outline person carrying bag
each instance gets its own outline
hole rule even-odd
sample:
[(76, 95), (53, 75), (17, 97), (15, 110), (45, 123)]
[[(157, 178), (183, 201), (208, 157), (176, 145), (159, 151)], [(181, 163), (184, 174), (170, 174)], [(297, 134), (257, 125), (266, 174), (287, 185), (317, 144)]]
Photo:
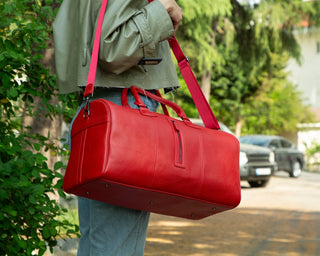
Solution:
[[(166, 9), (160, 0), (148, 5), (146, 0), (109, 0), (108, 7), (108, 14), (104, 18), (101, 40), (99, 62), (95, 84), (97, 89), (94, 97), (103, 97), (120, 104), (121, 88), (137, 84), (144, 89), (177, 88), (179, 84), (171, 58), (169, 45), (165, 40), (174, 35), (174, 28), (173, 23), (167, 9), (171, 9), (171, 16), (176, 15), (176, 24), (178, 25), (182, 17), (181, 10), (174, 1), (168, 1)], [(149, 217), (150, 213), (123, 208), (93, 200), (79, 197), (79, 223), (81, 236), (78, 248), (78, 256), (97, 256), (132, 255), (139, 256), (143, 255)], [(91, 51), (93, 46), (94, 34), (102, 0), (64, 0), (54, 23), (54, 41), (57, 76), (60, 93), (71, 93), (82, 90), (78, 86), (85, 86), (87, 79), (91, 58)], [(159, 65), (142, 67), (135, 65), (144, 57), (152, 57), (161, 56), (162, 60)], [(156, 110), (157, 104), (151, 100), (145, 100), (151, 110)], [(134, 98), (127, 99), (133, 104)]]
[[(173, 36), (182, 18), (181, 8), (172, 0), (161, 0), (150, 3), (135, 0), (127, 1), (64, 0), (54, 24), (54, 31), (58, 81), (61, 93), (70, 93), (78, 90), (77, 85), (87, 84), (84, 91), (84, 101), (73, 120), (71, 127), (71, 153), (63, 184), (64, 191), (79, 195), (79, 217), (81, 236), (77, 255), (143, 255), (149, 215), (152, 212), (192, 219), (198, 219), (236, 207), (240, 203), (239, 168), (239, 144), (236, 138), (219, 130), (219, 125), (196, 82), (185, 57)], [(191, 123), (179, 106), (162, 98), (156, 89), (165, 88), (170, 89), (179, 87), (167, 39), (175, 54), (182, 73), (186, 80), (200, 114), (207, 128), (200, 127)], [(182, 120), (176, 120), (168, 115), (167, 106), (171, 107)], [(192, 150), (198, 148), (199, 160), (192, 162), (191, 158), (196, 154)], [(159, 103), (163, 107), (164, 115), (155, 113)], [(210, 141), (218, 150), (203, 144)]]

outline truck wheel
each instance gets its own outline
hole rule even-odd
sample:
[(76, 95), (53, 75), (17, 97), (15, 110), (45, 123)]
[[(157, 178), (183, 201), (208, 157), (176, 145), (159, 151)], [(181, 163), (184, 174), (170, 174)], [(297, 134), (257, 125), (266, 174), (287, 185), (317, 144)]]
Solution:
[(252, 181), (248, 181), (248, 183), (249, 183), (251, 187), (265, 187), (269, 181), (269, 178), (268, 180), (264, 180)]
[(289, 173), (290, 177), (292, 177), (296, 178), (300, 176), (302, 171), (301, 165), (299, 161), (295, 160), (292, 164), (291, 167), (291, 171)]

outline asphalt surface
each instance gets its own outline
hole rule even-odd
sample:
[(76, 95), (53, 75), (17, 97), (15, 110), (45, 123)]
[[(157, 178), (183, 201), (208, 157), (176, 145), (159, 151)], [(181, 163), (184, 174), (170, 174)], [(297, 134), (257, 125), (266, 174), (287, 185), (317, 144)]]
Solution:
[(156, 218), (154, 219), (150, 229), (145, 255), (200, 256), (214, 255), (219, 256), (247, 256), (251, 255), (272, 256), (286, 255), (291, 256), (313, 256), (320, 255), (320, 213), (304, 213), (295, 211), (250, 209), (246, 210), (242, 209), (238, 210), (208, 219), (194, 224), (187, 222), (172, 220), (163, 221)]
[[(270, 180), (266, 188), (250, 188), (246, 182), (242, 182), (242, 200), (240, 206), (236, 209), (215, 215), (199, 221), (194, 221), (178, 218), (152, 214), (150, 220), (145, 251), (145, 256), (269, 256), (320, 256), (320, 173), (303, 173), (299, 179), (289, 178), (286, 173), (280, 172)], [(75, 256), (77, 241), (72, 239), (66, 243), (61, 241), (60, 246), (53, 254), (46, 254), (57, 256)]]

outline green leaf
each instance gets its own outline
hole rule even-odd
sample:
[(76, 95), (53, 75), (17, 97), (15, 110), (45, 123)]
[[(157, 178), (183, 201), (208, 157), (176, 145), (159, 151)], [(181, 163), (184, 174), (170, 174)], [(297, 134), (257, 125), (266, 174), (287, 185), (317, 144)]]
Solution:
[(28, 211), (31, 215), (33, 215), (37, 212), (36, 211), (34, 207), (30, 207), (29, 206)]
[(56, 236), (57, 235), (57, 231), (55, 227), (53, 227), (50, 229), (50, 233), (52, 236)]
[(8, 192), (6, 190), (2, 189), (0, 189), (0, 201), (1, 201), (8, 198)]
[(0, 53), (0, 62), (2, 62), (5, 58), (5, 57), (4, 53)]
[(47, 159), (46, 157), (39, 153), (36, 155), (36, 162), (38, 165), (42, 165), (44, 161), (48, 160)]
[(7, 91), (7, 96), (10, 98), (16, 98), (18, 95), (18, 91), (14, 88), (12, 88)]
[(59, 178), (62, 179), (64, 177), (61, 173), (57, 172), (56, 172), (55, 176), (57, 177), (55, 178)]
[(37, 204), (37, 200), (35, 196), (34, 195), (30, 195), (29, 198), (29, 202), (32, 204)]
[(4, 6), (3, 15), (7, 14), (11, 14), (13, 11), (14, 5), (10, 4), (5, 4)]
[(61, 168), (62, 168), (64, 164), (62, 163), (64, 162), (58, 161), (60, 162), (56, 162), (54, 166), (54, 170), (56, 171)]
[(43, 194), (45, 189), (44, 186), (44, 184), (34, 184), (36, 185), (32, 185), (31, 191), (33, 192), (31, 193), (38, 194)]
[(24, 240), (21, 239), (17, 241), (18, 246), (23, 249), (26, 249), (27, 247), (27, 242)]
[(36, 143), (34, 143), (34, 149), (37, 151), (39, 151), (41, 147), (40, 148), (40, 144)]
[(2, 221), (5, 217), (3, 212), (0, 212), (0, 221)]
[(34, 168), (33, 170), (32, 168), (32, 173), (31, 171), (32, 177), (36, 178), (40, 178), (41, 177), (39, 169)]
[(66, 198), (66, 194), (62, 191), (64, 190), (59, 189), (58, 192), (59, 196), (63, 198)]
[(3, 211), (10, 215), (14, 217), (16, 217), (18, 213), (16, 213), (18, 212), (11, 207), (13, 206), (7, 206), (3, 208)]
[(48, 239), (50, 236), (50, 232), (49, 228), (45, 227), (44, 226), (42, 233), (42, 235), (44, 239)]

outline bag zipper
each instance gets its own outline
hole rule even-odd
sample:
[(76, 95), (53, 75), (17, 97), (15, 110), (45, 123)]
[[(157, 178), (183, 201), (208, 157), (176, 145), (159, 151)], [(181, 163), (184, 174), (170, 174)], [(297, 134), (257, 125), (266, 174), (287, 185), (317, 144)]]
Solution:
[(178, 143), (177, 142), (178, 146), (178, 154), (176, 154), (176, 161), (175, 161), (177, 165), (181, 166), (182, 164), (182, 138), (181, 133), (176, 124), (175, 121), (172, 121), (172, 124), (174, 128), (176, 135), (176, 139)]

